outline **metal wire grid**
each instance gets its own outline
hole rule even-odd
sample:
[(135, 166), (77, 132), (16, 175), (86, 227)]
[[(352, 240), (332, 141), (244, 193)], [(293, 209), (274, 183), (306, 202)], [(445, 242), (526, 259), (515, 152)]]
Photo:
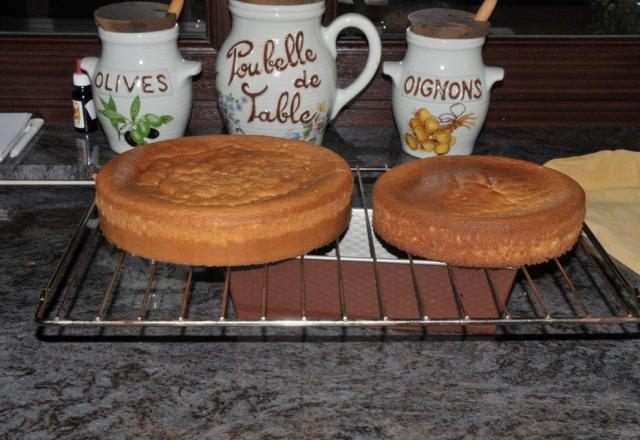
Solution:
[[(377, 319), (352, 319), (347, 312), (343, 274), (343, 260), (340, 254), (340, 241), (335, 240), (335, 257), (331, 258), (337, 271), (340, 312), (340, 319), (309, 319), (305, 283), (305, 261), (310, 257), (298, 256), (300, 275), (300, 310), (298, 319), (272, 319), (269, 315), (269, 265), (264, 266), (262, 283), (260, 320), (238, 320), (234, 316), (230, 291), (231, 268), (224, 269), (224, 280), (221, 294), (213, 288), (212, 295), (220, 295), (220, 301), (214, 301), (213, 309), (203, 318), (192, 318), (189, 312), (193, 282), (194, 268), (188, 266), (179, 302), (169, 318), (154, 319), (147, 316), (147, 310), (158, 268), (158, 262), (151, 261), (140, 305), (132, 304), (129, 309), (137, 307), (136, 317), (118, 317), (108, 312), (114, 289), (128, 261), (139, 259), (118, 249), (113, 268), (103, 286), (99, 305), (93, 311), (86, 304), (84, 316), (70, 316), (71, 309), (87, 295), (81, 287), (87, 268), (91, 266), (96, 246), (105, 239), (98, 225), (95, 204), (91, 205), (78, 226), (46, 287), (42, 290), (34, 320), (41, 326), (127, 327), (372, 327), (413, 326), (426, 328), (432, 326), (470, 326), (565, 325), (576, 326), (598, 324), (609, 325), (640, 324), (640, 291), (632, 285), (607, 254), (590, 229), (585, 225), (576, 247), (587, 263), (592, 285), (577, 287), (564, 264), (557, 257), (552, 263), (565, 286), (544, 294), (533, 274), (537, 266), (517, 268), (523, 293), (530, 305), (529, 311), (513, 311), (510, 304), (499, 302), (488, 270), (483, 270), (498, 312), (498, 317), (469, 316), (457, 285), (453, 267), (445, 264), (458, 315), (445, 318), (432, 318), (422, 298), (416, 274), (414, 256), (407, 255), (419, 318), (405, 319), (390, 318), (381, 289), (379, 266), (368, 209), (363, 174), (384, 172), (387, 168), (357, 168), (353, 170), (360, 199), (364, 209), (368, 244), (375, 282)], [(547, 303), (548, 299), (560, 297), (559, 289), (568, 291), (577, 307), (571, 307), (572, 313), (553, 313)], [(597, 290), (608, 307), (603, 313), (602, 308), (594, 309), (584, 297), (592, 294)]]

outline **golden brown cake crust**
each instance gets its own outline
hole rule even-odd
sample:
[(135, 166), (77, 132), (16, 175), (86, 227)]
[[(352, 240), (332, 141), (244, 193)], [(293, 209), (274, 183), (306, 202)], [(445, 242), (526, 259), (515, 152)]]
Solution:
[(540, 263), (560, 255), (572, 248), (578, 237), (585, 217), (585, 195), (581, 187), (565, 174), (528, 162), (500, 157), (478, 156), (452, 156), (418, 160), (397, 167), (386, 173), (376, 182), (373, 192), (374, 207), (373, 224), (377, 233), (391, 244), (412, 254), (457, 265), (484, 267), (501, 267)]
[(346, 227), (349, 219), (353, 180), (349, 166), (342, 158), (328, 149), (301, 142), (263, 136), (231, 136), (220, 135), (191, 137), (156, 143), (136, 148), (109, 161), (96, 177), (96, 200), (102, 229), (109, 240), (117, 246), (134, 254), (157, 260), (181, 264), (216, 266), (259, 264), (296, 256), (321, 246), (336, 238)]

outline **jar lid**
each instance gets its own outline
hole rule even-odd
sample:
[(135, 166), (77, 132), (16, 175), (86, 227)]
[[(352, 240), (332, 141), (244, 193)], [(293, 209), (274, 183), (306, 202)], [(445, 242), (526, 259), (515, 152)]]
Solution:
[(326, 0), (238, 0), (245, 3), (257, 4), (262, 5), (299, 5), (315, 3), (322, 2)]
[(411, 29), (414, 33), (425, 36), (434, 38), (451, 39), (463, 39), (480, 38), (484, 37), (488, 34), (490, 25), (489, 21), (481, 21), (475, 20), (473, 13), (459, 10), (440, 8), (430, 8), (412, 12), (408, 17), (411, 24)]
[(152, 2), (124, 2), (105, 5), (94, 11), (94, 20), (96, 24), (105, 30), (115, 32), (133, 33), (157, 31), (171, 28), (176, 24), (177, 15), (168, 12), (168, 5), (162, 3)]

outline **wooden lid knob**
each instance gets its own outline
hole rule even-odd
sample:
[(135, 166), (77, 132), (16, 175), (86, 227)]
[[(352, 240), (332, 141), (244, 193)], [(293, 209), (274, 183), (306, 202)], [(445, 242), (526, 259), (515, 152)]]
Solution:
[(478, 21), (474, 19), (474, 14), (469, 12), (457, 10), (440, 8), (427, 9), (419, 10), (412, 13), (408, 17), (411, 23), (411, 29), (414, 33), (425, 36), (434, 38), (451, 39), (459, 39), (480, 38), (484, 37), (488, 34), (490, 25), (489, 21)]

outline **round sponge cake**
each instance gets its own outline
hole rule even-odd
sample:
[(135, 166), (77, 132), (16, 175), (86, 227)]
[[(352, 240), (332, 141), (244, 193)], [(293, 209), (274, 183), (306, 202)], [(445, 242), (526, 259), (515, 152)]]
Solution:
[(401, 165), (384, 174), (375, 184), (373, 192), (373, 224), (376, 232), (389, 243), (412, 254), (456, 265), (482, 267), (501, 267), (540, 263), (561, 255), (573, 247), (580, 233), (585, 214), (585, 194), (581, 187), (568, 176), (529, 162), (499, 157), (477, 156), (452, 156), (420, 160)]
[(96, 201), (102, 229), (107, 238), (119, 248), (150, 259), (180, 264), (218, 266), (261, 264), (304, 254), (333, 240), (343, 232), (349, 221), (353, 180), (350, 168), (341, 157), (327, 149), (302, 142), (262, 136), (239, 136), (220, 135), (181, 138), (142, 146), (125, 153), (108, 162), (96, 177)]

